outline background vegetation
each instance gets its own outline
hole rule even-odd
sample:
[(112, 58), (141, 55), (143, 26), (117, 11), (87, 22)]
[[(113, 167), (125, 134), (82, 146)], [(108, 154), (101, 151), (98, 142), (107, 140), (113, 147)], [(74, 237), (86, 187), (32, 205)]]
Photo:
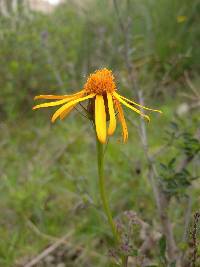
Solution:
[[(91, 125), (79, 113), (71, 115), (64, 123), (57, 123), (52, 126), (49, 120), (52, 111), (46, 110), (32, 113), (33, 96), (43, 93), (54, 94), (70, 93), (81, 88), (88, 74), (96, 69), (103, 67), (111, 68), (116, 75), (119, 91), (128, 96), (144, 102), (163, 111), (163, 116), (152, 115), (151, 125), (145, 125), (136, 115), (127, 113), (130, 136), (127, 145), (120, 143), (120, 128), (114, 137), (109, 140), (106, 156), (107, 185), (111, 205), (123, 237), (128, 247), (119, 253), (128, 253), (130, 266), (196, 266), (200, 266), (198, 215), (200, 198), (199, 175), (199, 158), (200, 144), (199, 113), (200, 99), (199, 60), (200, 56), (199, 43), (200, 4), (198, 0), (189, 1), (185, 0), (139, 0), (116, 1), (96, 0), (94, 1), (70, 1), (58, 7), (53, 13), (46, 15), (28, 10), (21, 6), (16, 10), (10, 9), (7, 15), (1, 13), (0, 22), (0, 56), (1, 60), (0, 73), (0, 151), (1, 155), (0, 168), (1, 177), (0, 190), (0, 266), (57, 266), (61, 267), (90, 266), (117, 266), (118, 251), (112, 251), (112, 242), (109, 229), (101, 212), (96, 176), (95, 151), (95, 142)], [(59, 245), (34, 265), (25, 265), (44, 251), (57, 243)], [(135, 236), (127, 243), (126, 236), (131, 237)], [(157, 200), (155, 190), (159, 191)], [(131, 223), (131, 230), (127, 227)]]

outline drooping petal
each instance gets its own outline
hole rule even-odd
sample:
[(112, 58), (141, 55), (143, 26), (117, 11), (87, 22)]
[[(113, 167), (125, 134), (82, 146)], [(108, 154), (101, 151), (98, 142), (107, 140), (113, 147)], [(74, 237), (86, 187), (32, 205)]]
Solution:
[(121, 106), (121, 105), (118, 100), (115, 99), (115, 103), (116, 109), (117, 107), (119, 121), (121, 122), (122, 127), (123, 139), (124, 143), (127, 141), (128, 137), (128, 130), (126, 122), (124, 115), (123, 110)]
[(162, 111), (154, 109), (149, 108), (139, 104), (133, 101), (128, 99), (123, 96), (118, 94), (119, 93), (116, 93), (119, 97), (123, 99), (129, 103), (132, 103), (133, 105), (141, 107), (143, 109), (156, 112), (162, 113)]
[(106, 116), (104, 100), (102, 95), (96, 95), (95, 104), (95, 120), (96, 130), (97, 136), (99, 140), (101, 143), (105, 143), (106, 141)]
[(135, 112), (139, 114), (143, 117), (149, 121), (150, 121), (150, 120), (149, 116), (148, 116), (144, 114), (139, 110), (129, 104), (121, 98), (120, 97), (117, 93), (114, 92), (113, 94), (116, 98), (116, 99), (122, 103), (126, 106), (131, 109)]
[(34, 97), (34, 100), (41, 99), (52, 99), (57, 100), (62, 99), (69, 98), (79, 95), (83, 93), (83, 90), (82, 90), (77, 93), (70, 95), (39, 95)]
[(60, 116), (61, 121), (62, 120), (73, 110), (76, 105), (74, 105), (72, 106), (66, 110), (61, 113)]
[(33, 107), (33, 110), (41, 108), (51, 107), (52, 106), (56, 106), (60, 105), (65, 104), (65, 103), (78, 98), (80, 96), (75, 96), (77, 97), (66, 98), (58, 101), (48, 102), (37, 105)]
[(59, 108), (53, 115), (51, 121), (53, 122), (65, 111), (66, 111), (72, 106), (79, 102), (86, 100), (90, 98), (92, 98), (96, 95), (95, 94), (91, 94), (89, 95), (84, 97), (80, 97), (74, 100), (73, 100)]
[(39, 96), (35, 96), (34, 99), (34, 100), (41, 99), (47, 99), (51, 100), (52, 99), (56, 100), (63, 99), (68, 97), (68, 95), (37, 95)]
[(110, 120), (108, 130), (108, 135), (112, 135), (114, 132), (116, 128), (116, 121), (114, 108), (113, 103), (113, 99), (111, 93), (107, 93), (108, 107)]

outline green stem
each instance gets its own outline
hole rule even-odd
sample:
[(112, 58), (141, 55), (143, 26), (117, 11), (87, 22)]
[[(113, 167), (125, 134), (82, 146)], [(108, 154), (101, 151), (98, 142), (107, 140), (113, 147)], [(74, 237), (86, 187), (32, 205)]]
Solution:
[(122, 267), (127, 267), (128, 265), (128, 256), (123, 256), (122, 259)]
[(99, 142), (98, 138), (96, 138), (97, 148), (98, 167), (99, 183), (100, 190), (100, 194), (104, 210), (105, 213), (107, 217), (107, 219), (110, 225), (116, 243), (120, 242), (119, 241), (119, 237), (117, 233), (116, 227), (114, 222), (112, 216), (108, 202), (108, 201), (105, 189), (105, 185), (104, 168), (104, 153), (103, 144)]
[[(120, 243), (120, 239), (114, 222), (112, 216), (109, 205), (106, 193), (105, 186), (104, 167), (104, 153), (103, 144), (99, 142), (98, 138), (96, 136), (97, 150), (98, 166), (99, 184), (100, 190), (100, 194), (104, 210), (105, 213), (107, 217), (107, 219), (109, 223), (115, 240), (115, 243), (118, 244)], [(122, 256), (121, 261), (122, 259), (122, 267), (127, 267), (128, 265), (128, 257), (126, 256)]]

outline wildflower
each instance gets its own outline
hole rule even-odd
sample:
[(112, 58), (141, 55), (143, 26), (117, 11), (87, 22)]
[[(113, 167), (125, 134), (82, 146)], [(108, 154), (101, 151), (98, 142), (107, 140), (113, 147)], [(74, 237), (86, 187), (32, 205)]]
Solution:
[[(128, 138), (128, 132), (126, 122), (121, 104), (123, 104), (149, 121), (149, 116), (145, 115), (141, 110), (144, 109), (151, 111), (161, 112), (161, 111), (148, 108), (128, 99), (121, 95), (117, 93), (117, 89), (112, 71), (105, 68), (96, 71), (89, 76), (82, 90), (77, 93), (70, 95), (40, 95), (35, 97), (35, 99), (41, 99), (56, 100), (56, 101), (40, 104), (33, 107), (33, 109), (55, 106), (61, 106), (53, 115), (51, 119), (53, 123), (57, 118), (64, 119), (76, 106), (79, 103), (86, 100), (89, 100), (89, 106), (94, 108), (90, 109), (91, 116), (95, 124), (98, 140), (102, 143), (106, 142), (107, 135), (112, 136), (116, 128), (116, 116), (115, 112), (119, 113), (118, 114), (118, 118), (122, 126), (123, 139), (125, 143)], [(107, 119), (109, 120), (108, 130), (107, 128)], [(139, 109), (137, 107), (142, 108)]]
[(187, 20), (187, 16), (179, 15), (181, 16), (177, 16), (177, 23), (182, 23), (186, 21)]

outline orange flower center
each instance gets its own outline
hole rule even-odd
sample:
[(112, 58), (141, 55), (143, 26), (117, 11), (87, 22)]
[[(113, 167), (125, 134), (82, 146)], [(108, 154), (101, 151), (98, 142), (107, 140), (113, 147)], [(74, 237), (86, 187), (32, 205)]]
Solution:
[(88, 77), (87, 81), (84, 86), (84, 90), (89, 94), (94, 93), (98, 94), (111, 93), (116, 90), (116, 86), (115, 84), (114, 77), (111, 70), (104, 68), (105, 69), (98, 70), (96, 71)]

